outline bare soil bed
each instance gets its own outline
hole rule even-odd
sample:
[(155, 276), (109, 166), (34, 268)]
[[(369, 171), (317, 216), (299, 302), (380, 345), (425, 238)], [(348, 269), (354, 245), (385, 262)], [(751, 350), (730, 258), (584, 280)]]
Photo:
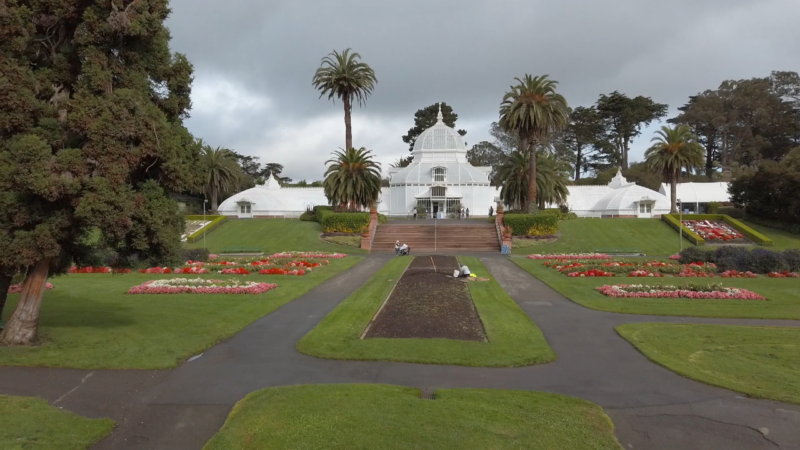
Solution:
[(440, 256), (421, 256), (414, 259), (400, 279), (385, 305), (371, 325), (365, 337), (402, 338), (440, 338), (460, 340), (485, 341), (486, 337), (482, 324), (472, 301), (467, 284), (453, 277), (453, 272), (459, 268), (456, 258)]

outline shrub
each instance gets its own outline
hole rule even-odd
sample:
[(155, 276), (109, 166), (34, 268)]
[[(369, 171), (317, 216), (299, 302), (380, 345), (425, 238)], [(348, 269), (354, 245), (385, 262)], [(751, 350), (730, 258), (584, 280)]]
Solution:
[(793, 223), (777, 221), (749, 215), (747, 215), (746, 220), (758, 225), (777, 229), (789, 232), (795, 234), (800, 234), (800, 223)]
[(758, 249), (748, 252), (747, 258), (743, 260), (743, 265), (742, 269), (736, 269), (742, 271), (751, 271), (755, 273), (766, 274), (772, 272), (779, 272), (787, 270), (787, 264), (780, 253), (764, 249)]
[[(227, 220), (227, 216), (218, 215), (216, 216), (206, 216), (206, 220), (210, 220), (211, 223), (187, 237), (187, 242), (190, 243), (196, 242), (203, 238), (205, 232), (205, 236), (218, 227)], [(186, 220), (202, 220), (203, 216), (185, 216)]]
[(560, 220), (561, 219), (563, 214), (560, 208), (550, 208), (542, 210), (541, 210), (539, 214), (547, 214), (556, 216), (556, 218)]
[(700, 247), (687, 247), (680, 253), (680, 257), (679, 262), (682, 264), (687, 264), (695, 262), (710, 262), (711, 257), (713, 253), (702, 250)]
[(718, 248), (710, 255), (711, 259), (718, 267), (720, 271), (734, 270), (743, 271), (739, 269), (742, 261), (746, 261), (749, 252), (746, 248), (731, 246), (722, 246)]
[(578, 219), (578, 215), (577, 214), (572, 212), (568, 212), (568, 213), (562, 215), (561, 220), (573, 220)]
[(512, 235), (525, 235), (534, 236), (553, 235), (557, 233), (558, 229), (558, 221), (556, 216), (552, 214), (513, 214), (504, 216), (504, 225), (511, 228)]
[[(716, 215), (717, 214), (727, 215), (735, 219), (744, 219), (744, 210), (734, 207), (722, 207), (722, 206), (717, 209)], [(710, 208), (711, 203), (708, 207)]]
[(367, 230), (369, 223), (369, 213), (341, 213), (327, 212), (323, 214), (322, 225), (323, 231), (327, 233), (339, 232), (346, 233), (362, 233)]
[(566, 205), (560, 205), (559, 208), (563, 216), (569, 213), (570, 213), (569, 207)]
[(313, 206), (314, 217), (313, 221), (314, 220), (321, 224), (327, 214), (333, 213), (333, 209), (329, 206), (323, 205)]
[(794, 249), (783, 251), (782, 256), (787, 266), (787, 270), (794, 272), (800, 271), (800, 250)]
[(707, 205), (707, 213), (710, 214), (717, 214), (719, 213), (719, 209), (722, 207), (721, 203), (717, 202), (709, 202)]
[(183, 261), (198, 261), (207, 262), (209, 257), (210, 252), (206, 249), (197, 248), (199, 249), (185, 249), (183, 253)]
[(314, 221), (315, 216), (307, 212), (305, 212), (301, 214), (299, 218), (300, 221)]
[(378, 223), (383, 224), (387, 223), (388, 222), (388, 218), (387, 216), (382, 214), (378, 214)]

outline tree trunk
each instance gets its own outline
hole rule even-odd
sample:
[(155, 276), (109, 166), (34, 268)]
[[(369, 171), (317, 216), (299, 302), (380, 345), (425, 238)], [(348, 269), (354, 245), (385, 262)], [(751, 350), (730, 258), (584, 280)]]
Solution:
[(352, 140), (351, 117), (351, 100), (349, 96), (345, 96), (344, 101), (345, 125), (346, 137), (346, 146), (345, 151), (353, 147)]
[(217, 188), (216, 187), (212, 187), (211, 194), (211, 213), (215, 215), (218, 214)]
[(2, 321), (3, 313), (4, 309), (7, 299), (8, 291), (10, 287), (13, 276), (2, 273), (0, 276), (0, 321)]
[(50, 259), (43, 259), (38, 261), (29, 269), (21, 291), (19, 300), (13, 313), (0, 336), (0, 345), (12, 346), (17, 345), (31, 345), (36, 344), (41, 305), (49, 272)]
[(537, 205), (537, 194), (536, 149), (536, 140), (534, 139), (528, 142), (527, 137), (523, 142), (523, 146), (528, 151), (530, 156), (529, 171), (528, 200), (526, 203), (526, 212), (531, 213), (535, 205)]
[(677, 193), (677, 170), (672, 171), (670, 182), (671, 204), (671, 209), (670, 214), (674, 214), (678, 213), (677, 204), (677, 197), (676, 199)]
[(625, 136), (623, 143), (623, 153), (622, 157), (623, 159), (622, 163), (623, 167), (622, 168), (623, 170), (627, 170), (629, 168), (628, 164), (629, 144), (629, 138)]
[(580, 179), (582, 160), (582, 146), (579, 142), (576, 146), (577, 148), (576, 155), (575, 178), (575, 182), (578, 182)]

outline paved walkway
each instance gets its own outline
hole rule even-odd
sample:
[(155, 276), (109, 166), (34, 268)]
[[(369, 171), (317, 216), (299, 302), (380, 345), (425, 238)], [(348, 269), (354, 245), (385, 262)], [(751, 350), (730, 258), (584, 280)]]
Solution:
[(4, 394), (38, 396), (77, 413), (91, 417), (111, 417), (119, 422), (116, 431), (96, 448), (198, 449), (220, 428), (233, 405), (252, 391), (273, 386), (319, 383), (387, 383), (431, 389), (461, 387), (540, 390), (577, 396), (602, 405), (615, 422), (619, 442), (627, 449), (747, 449), (800, 448), (800, 406), (747, 398), (730, 391), (689, 380), (651, 362), (612, 330), (617, 324), (643, 322), (800, 326), (798, 321), (737, 320), (625, 315), (589, 310), (571, 302), (503, 257), (483, 255), (482, 261), (501, 285), (541, 329), (558, 356), (557, 362), (543, 365), (502, 369), (396, 363), (323, 360), (299, 354), (294, 344), (338, 304), (379, 270), (389, 258), (371, 257), (255, 323), (199, 357), (171, 371), (84, 371), (31, 368), (0, 368), (0, 392)]

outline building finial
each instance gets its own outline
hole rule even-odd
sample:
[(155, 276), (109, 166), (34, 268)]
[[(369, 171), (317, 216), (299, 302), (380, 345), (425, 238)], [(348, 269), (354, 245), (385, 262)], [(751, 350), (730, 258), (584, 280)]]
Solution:
[(437, 122), (443, 122), (443, 115), (441, 109), (441, 102), (439, 102), (438, 107)]

